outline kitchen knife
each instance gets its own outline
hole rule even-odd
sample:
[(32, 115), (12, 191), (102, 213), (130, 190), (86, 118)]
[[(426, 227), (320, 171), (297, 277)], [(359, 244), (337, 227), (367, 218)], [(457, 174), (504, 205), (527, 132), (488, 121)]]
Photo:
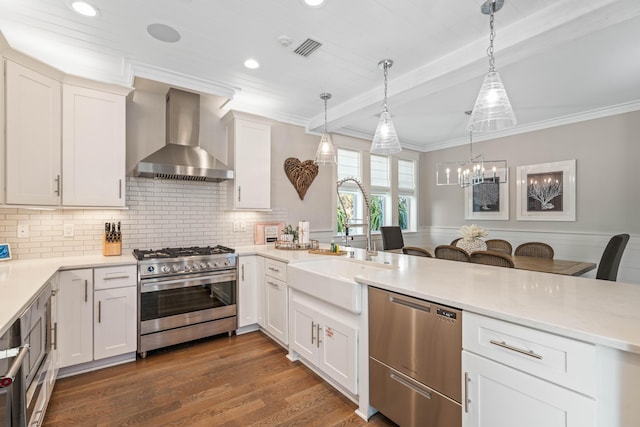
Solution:
[(117, 224), (117, 229), (116, 240), (117, 242), (121, 242), (121, 223), (119, 220)]

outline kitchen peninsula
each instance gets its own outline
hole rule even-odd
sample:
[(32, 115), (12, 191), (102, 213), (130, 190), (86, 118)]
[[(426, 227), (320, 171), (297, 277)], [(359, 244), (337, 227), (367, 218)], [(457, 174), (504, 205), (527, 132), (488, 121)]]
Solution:
[[(365, 250), (349, 248), (354, 252), (354, 259), (340, 257), (340, 261), (378, 264), (395, 268), (376, 269), (355, 279), (363, 285), (372, 286), (463, 310), (464, 324), (474, 325), (481, 321), (496, 322), (484, 327), (484, 331), (508, 329), (503, 334), (513, 336), (513, 327), (533, 334), (519, 343), (534, 342), (540, 335), (579, 344), (588, 353), (576, 355), (568, 351), (559, 357), (566, 368), (571, 371), (577, 359), (587, 367), (576, 370), (585, 377), (578, 380), (572, 379), (576, 372), (569, 372), (566, 379), (560, 375), (539, 373), (537, 380), (545, 384), (561, 384), (557, 389), (561, 396), (569, 389), (578, 391), (577, 397), (590, 402), (593, 416), (589, 425), (608, 426), (626, 426), (640, 417), (633, 403), (639, 397), (636, 385), (640, 379), (640, 315), (635, 307), (640, 299), (640, 289), (634, 285), (470, 264), (381, 252), (366, 262)], [(100, 266), (106, 263), (135, 264), (131, 256), (101, 258), (100, 256), (12, 262), (3, 266), (5, 273), (0, 281), (0, 287), (7, 309), (3, 310), (0, 327), (4, 330), (56, 270), (62, 268), (85, 266)], [(253, 255), (293, 265), (328, 258), (322, 255), (312, 255), (304, 251), (282, 251), (267, 245), (237, 247), (240, 258)], [(515, 374), (529, 376), (521, 372), (519, 367)], [(546, 348), (556, 346), (545, 341)], [(472, 408), (476, 399), (471, 398)]]

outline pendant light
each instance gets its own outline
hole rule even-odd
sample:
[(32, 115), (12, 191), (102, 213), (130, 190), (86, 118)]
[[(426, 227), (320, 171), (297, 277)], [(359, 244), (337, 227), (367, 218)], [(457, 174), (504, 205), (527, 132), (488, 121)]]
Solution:
[(335, 149), (330, 136), (327, 131), (327, 101), (333, 96), (329, 93), (323, 93), (319, 96), (324, 102), (324, 131), (317, 149), (314, 163), (319, 165), (332, 164), (336, 164), (336, 156)]
[(504, 0), (487, 0), (481, 7), (482, 14), (490, 14), (490, 43), (486, 53), (489, 57), (489, 71), (485, 77), (473, 108), (468, 124), (467, 129), (476, 132), (483, 132), (500, 130), (515, 126), (517, 122), (507, 94), (499, 74), (495, 69), (494, 48), (493, 44), (495, 36), (494, 23), (494, 13), (500, 10), (504, 4)]
[(388, 70), (393, 65), (393, 61), (389, 59), (385, 59), (378, 63), (379, 68), (384, 69), (384, 100), (383, 109), (376, 130), (370, 151), (373, 154), (381, 154), (383, 155), (397, 153), (403, 150), (402, 149), (398, 137), (387, 106), (387, 82)]

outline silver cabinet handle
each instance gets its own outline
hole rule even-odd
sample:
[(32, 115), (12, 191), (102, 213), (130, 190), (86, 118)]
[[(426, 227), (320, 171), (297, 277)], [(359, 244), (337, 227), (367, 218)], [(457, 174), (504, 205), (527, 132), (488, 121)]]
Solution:
[(464, 372), (464, 409), (465, 413), (468, 413), (468, 408), (470, 401), (469, 397), (468, 396), (468, 387), (470, 380), (470, 378), (468, 372)]
[(271, 281), (267, 281), (267, 284), (271, 285), (275, 287), (279, 287), (280, 286), (276, 283)]
[(503, 341), (490, 340), (489, 342), (494, 345), (522, 354), (528, 356), (541, 360), (543, 359), (543, 356), (534, 352), (533, 350), (526, 350), (515, 347), (510, 345)]
[(281, 270), (277, 268), (275, 268), (270, 266), (269, 268), (268, 266), (268, 269), (275, 272), (279, 272)]
[(4, 376), (0, 377), (0, 388), (4, 388), (8, 387), (12, 384), (22, 365), (22, 363), (30, 349), (30, 345), (26, 344), (21, 347), (14, 361), (9, 369)]
[(106, 281), (109, 280), (126, 279), (130, 278), (130, 276), (128, 275), (121, 275), (119, 276), (104, 276), (102, 279)]
[(56, 188), (55, 192), (57, 196), (60, 196), (60, 175), (57, 175), (55, 179), (54, 180), (56, 183)]
[(317, 345), (318, 349), (320, 347), (320, 343), (322, 342), (320, 338), (321, 332), (321, 327), (319, 323), (316, 324), (317, 332)]
[(85, 280), (85, 302), (89, 301), (88, 300), (88, 280)]
[(53, 349), (56, 350), (57, 350), (57, 322), (55, 322), (53, 326), (53, 341), (54, 339), (53, 345)]
[(241, 266), (241, 280), (244, 281), (245, 279), (245, 266), (243, 263)]
[(311, 325), (311, 343), (313, 346), (315, 338), (314, 336), (315, 324), (312, 320)]
[(428, 305), (422, 305), (415, 302), (397, 298), (392, 296), (390, 298), (389, 296), (389, 301), (396, 304), (405, 306), (414, 309), (422, 311), (429, 313), (431, 312), (431, 307)]
[(101, 301), (98, 301), (98, 323), (101, 323)]
[(123, 198), (122, 197), (122, 179), (119, 179), (119, 199)]
[(241, 186), (238, 186), (238, 202), (242, 201), (241, 200)]

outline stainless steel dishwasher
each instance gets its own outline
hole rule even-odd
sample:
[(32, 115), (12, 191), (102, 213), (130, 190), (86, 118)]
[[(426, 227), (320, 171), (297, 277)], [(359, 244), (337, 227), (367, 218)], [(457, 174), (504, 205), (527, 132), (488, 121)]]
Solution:
[(461, 362), (462, 340), (462, 325), (461, 310), (407, 296), (369, 287), (369, 308), (370, 402), (374, 408), (401, 426), (460, 427), (462, 422), (461, 397), (462, 393)]

